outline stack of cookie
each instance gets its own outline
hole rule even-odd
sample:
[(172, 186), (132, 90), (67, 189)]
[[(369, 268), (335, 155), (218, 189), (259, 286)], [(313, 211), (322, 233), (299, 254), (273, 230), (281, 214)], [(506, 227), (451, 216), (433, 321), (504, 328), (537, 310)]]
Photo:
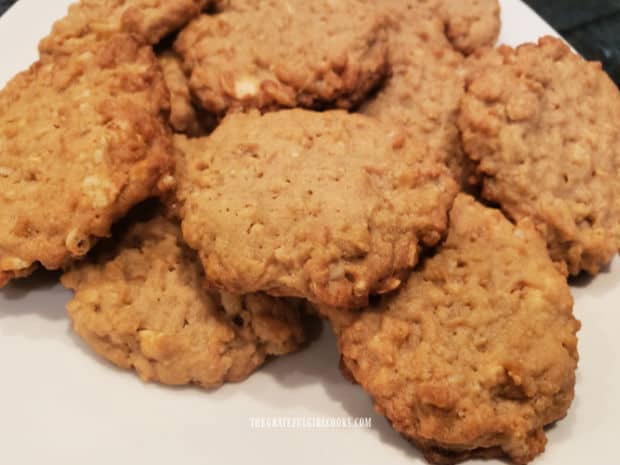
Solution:
[(377, 409), (433, 463), (451, 463), (472, 457), (503, 456), (524, 464), (545, 450), (545, 426), (565, 416), (574, 394), (579, 322), (573, 317), (568, 275), (599, 272), (620, 248), (620, 93), (598, 64), (585, 62), (555, 38), (515, 48), (492, 48), (500, 29), (497, 0), (462, 2), (450, 0), (81, 0), (41, 42), (39, 61), (13, 79), (0, 94), (0, 285), (28, 276), (35, 268), (64, 269), (63, 284), (76, 292), (68, 307), (75, 331), (105, 358), (150, 380), (176, 385), (194, 383), (207, 388), (246, 378), (270, 356), (288, 354), (311, 340), (316, 316), (328, 320), (337, 337), (344, 373), (372, 396)]

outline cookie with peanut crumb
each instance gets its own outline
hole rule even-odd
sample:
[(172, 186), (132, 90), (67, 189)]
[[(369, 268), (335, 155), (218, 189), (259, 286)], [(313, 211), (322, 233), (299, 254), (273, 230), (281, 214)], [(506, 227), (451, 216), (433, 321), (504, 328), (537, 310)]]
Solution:
[(291, 300), (273, 298), (263, 294), (235, 295), (207, 290), (200, 260), (182, 241), (178, 224), (158, 216), (148, 221), (132, 225), (115, 244), (108, 244), (90, 259), (80, 263), (62, 276), (62, 283), (76, 292), (68, 307), (74, 330), (100, 355), (120, 367), (135, 370), (143, 380), (175, 385), (196, 384), (206, 388), (215, 387), (223, 383), (243, 380), (265, 362), (268, 356), (285, 354), (295, 350), (304, 342), (306, 333), (299, 303)]
[(198, 139), (175, 138), (175, 145), (181, 154), (177, 169), (184, 238), (199, 252), (205, 268), (207, 281), (211, 286), (239, 294), (261, 291), (280, 296), (293, 296), (341, 307), (358, 307), (366, 304), (371, 294), (388, 292), (398, 287), (404, 274), (418, 262), (421, 246), (434, 246), (446, 230), (447, 212), (458, 188), (445, 167), (432, 161), (424, 150), (409, 144), (398, 129), (362, 115), (333, 111), (321, 113), (298, 109), (262, 114), (230, 114), (208, 138)]
[(215, 15), (203, 15), (192, 22), (180, 33), (174, 48), (183, 58), (185, 67), (190, 76), (190, 87), (204, 108), (213, 114), (222, 115), (232, 109), (256, 108), (264, 111), (291, 107), (320, 108), (327, 107), (350, 108), (360, 101), (378, 84), (388, 71), (386, 34), (387, 18), (382, 8), (370, 0), (321, 0), (309, 2), (305, 0), (231, 0)]
[(32, 65), (30, 69), (16, 76), (0, 93), (0, 255), (0, 283), (25, 275), (38, 263), (49, 269), (57, 269), (86, 254), (97, 238), (108, 235), (110, 226), (134, 205), (171, 187), (171, 138), (162, 116), (168, 105), (167, 91), (157, 61), (150, 48), (139, 46), (130, 36), (120, 35), (74, 56), (62, 56)]
[(598, 63), (588, 63), (574, 53), (560, 40), (548, 37), (540, 40), (538, 44), (527, 44), (515, 49), (504, 47), (492, 52), (492, 57), (482, 59), (483, 65), (471, 83), (463, 100), (459, 122), (466, 152), (478, 165), (477, 169), (483, 179), (483, 197), (500, 204), (503, 210), (513, 219), (530, 218), (546, 239), (552, 259), (566, 263), (569, 272), (574, 275), (583, 270), (595, 275), (620, 250), (620, 106), (620, 92)]
[(576, 334), (580, 325), (571, 312), (573, 301), (564, 275), (550, 259), (543, 239), (529, 221), (514, 225), (497, 210), (485, 207), (461, 193), (453, 203), (447, 241), (411, 275), (399, 293), (384, 297), (375, 305), (359, 313), (322, 307), (318, 310), (333, 323), (346, 371), (373, 397), (376, 409), (387, 417), (395, 429), (418, 445), (432, 463), (445, 464), (473, 457), (504, 456), (519, 464), (527, 463), (543, 451), (546, 443), (544, 427), (564, 417), (573, 399), (578, 354)]
[(75, 50), (83, 47), (85, 42), (104, 39), (121, 32), (129, 33), (141, 43), (152, 45), (157, 43), (165, 36), (179, 29), (209, 6), (217, 2), (214, 0), (82, 0), (70, 6), (66, 16), (55, 23), (50, 34), (39, 43), (39, 50), (42, 55), (71, 53)]

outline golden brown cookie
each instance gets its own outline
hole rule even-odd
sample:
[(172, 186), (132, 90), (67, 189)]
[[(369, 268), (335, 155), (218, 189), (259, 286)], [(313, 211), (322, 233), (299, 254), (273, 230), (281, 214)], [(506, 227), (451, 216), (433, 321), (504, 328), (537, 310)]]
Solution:
[(512, 219), (531, 218), (546, 239), (552, 258), (566, 263), (571, 274), (577, 274), (583, 269), (594, 275), (609, 261), (620, 247), (620, 100), (620, 93), (598, 63), (588, 63), (570, 51), (562, 41), (547, 36), (537, 44), (524, 45), (515, 50), (505, 46), (491, 53), (496, 55), (471, 83), (462, 104), (460, 121), (465, 149), (470, 157), (479, 163), (478, 170), (484, 179), (483, 196), (499, 204)]
[(386, 15), (372, 0), (321, 0), (309, 2), (305, 0), (231, 0), (219, 14), (203, 15), (188, 25), (180, 34), (175, 44), (176, 49), (184, 59), (186, 69), (190, 74), (190, 86), (206, 110), (221, 116), (232, 108), (271, 110), (284, 107), (330, 107), (349, 108), (361, 100), (387, 73)]
[(77, 48), (83, 47), (83, 42), (106, 38), (121, 31), (131, 33), (136, 39), (145, 44), (155, 44), (166, 35), (180, 28), (203, 11), (208, 6), (215, 2), (211, 0), (82, 0), (70, 6), (67, 15), (55, 23), (49, 36), (43, 39), (39, 46), (40, 53), (44, 55), (64, 53), (71, 53)]
[(167, 91), (157, 62), (150, 48), (138, 46), (129, 36), (120, 35), (73, 56), (62, 56), (32, 65), (30, 69), (16, 76), (0, 93), (0, 246), (0, 283), (5, 284), (9, 279), (27, 274), (39, 262), (48, 269), (56, 269), (86, 254), (97, 238), (108, 235), (111, 224), (126, 213), (135, 204), (170, 187), (171, 140), (162, 116), (168, 105)]
[(451, 209), (448, 237), (437, 253), (412, 274), (399, 293), (383, 297), (377, 305), (360, 312), (344, 312), (323, 307), (319, 310), (331, 319), (336, 331), (343, 362), (349, 372), (373, 398), (377, 409), (390, 420), (394, 428), (419, 445), (429, 460), (438, 463), (451, 463), (467, 457), (503, 455), (522, 465), (543, 452), (546, 441), (543, 427), (563, 417), (572, 402), (578, 356), (576, 333), (581, 325), (572, 315), (572, 298), (564, 276), (549, 258), (544, 241), (528, 221), (514, 227), (498, 210), (487, 208), (461, 193)]
[(199, 116), (192, 103), (192, 98), (187, 79), (182, 68), (182, 64), (178, 56), (173, 51), (166, 51), (158, 57), (160, 65), (162, 69), (165, 81), (170, 93), (170, 123), (175, 131), (184, 133), (193, 136), (201, 135), (203, 131)]
[(320, 113), (303, 110), (285, 110), (261, 116), (258, 112), (229, 115), (209, 138), (190, 140), (175, 138), (177, 148), (185, 154), (185, 161), (177, 171), (182, 207), (184, 237), (192, 247), (199, 251), (205, 267), (207, 280), (211, 285), (235, 293), (264, 291), (274, 295), (295, 296), (336, 306), (353, 307), (366, 305), (369, 294), (387, 292), (398, 287), (403, 273), (418, 262), (420, 247), (436, 245), (446, 228), (447, 213), (457, 189), (446, 168), (429, 160), (427, 154), (418, 147), (407, 144), (400, 131), (365, 116), (338, 111)]
[(175, 385), (194, 383), (209, 388), (228, 382), (240, 381), (252, 373), (271, 355), (281, 355), (297, 350), (306, 338), (298, 302), (274, 298), (261, 294), (237, 296), (221, 292), (208, 291), (204, 285), (204, 273), (198, 257), (182, 243), (179, 226), (159, 216), (149, 221), (133, 225), (110, 250), (103, 250), (97, 258), (79, 264), (62, 276), (64, 286), (75, 290), (75, 296), (68, 306), (74, 329), (98, 354), (123, 368), (136, 370), (142, 379)]
[(392, 10), (395, 18), (399, 18), (390, 34), (390, 52), (391, 74), (377, 94), (362, 106), (360, 111), (387, 123), (400, 125), (414, 144), (428, 144), (431, 153), (448, 166), (456, 180), (464, 186), (473, 184), (471, 164), (463, 152), (457, 122), (460, 101), (465, 91), (466, 65), (465, 58), (453, 48), (445, 36), (443, 23), (435, 16), (426, 18), (415, 9), (409, 10), (406, 1)]

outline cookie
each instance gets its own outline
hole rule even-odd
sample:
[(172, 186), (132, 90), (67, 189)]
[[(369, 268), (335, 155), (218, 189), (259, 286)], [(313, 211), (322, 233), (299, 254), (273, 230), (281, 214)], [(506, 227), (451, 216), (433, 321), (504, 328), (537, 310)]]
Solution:
[(391, 12), (394, 22), (400, 31), (407, 30), (414, 30), (419, 27), (419, 24), (430, 19), (440, 21), (442, 34), (454, 50), (466, 55), (483, 50), (494, 45), (499, 35), (501, 23), (500, 14), (500, 6), (498, 0), (474, 0), (465, 2), (450, 0), (383, 0), (377, 3), (377, 7), (388, 8)]
[[(472, 53), (494, 45), (499, 35), (501, 25), (499, 0), (473, 0), (467, 1), (441, 0), (433, 0), (429, 3), (444, 21), (446, 35), (456, 49), (466, 54)], [(427, 0), (420, 0), (425, 4)]]
[(166, 51), (158, 57), (160, 65), (162, 69), (165, 81), (170, 93), (170, 115), (169, 120), (171, 125), (175, 131), (187, 134), (193, 136), (197, 136), (203, 134), (203, 128), (198, 113), (194, 107), (187, 79), (182, 68), (182, 64), (178, 56), (173, 51)]
[(620, 248), (620, 108), (620, 93), (598, 63), (588, 63), (570, 51), (562, 41), (548, 37), (535, 44), (524, 45), (514, 50), (505, 46), (494, 52), (496, 58), (484, 60), (490, 64), (480, 71), (470, 85), (463, 100), (459, 122), (466, 152), (478, 165), (478, 170), (483, 178), (483, 197), (499, 204), (512, 219), (531, 218), (546, 239), (552, 259), (566, 263), (569, 272), (574, 275), (583, 270), (595, 275)]
[(83, 0), (71, 5), (66, 16), (55, 23), (49, 36), (43, 39), (38, 48), (42, 55), (71, 53), (77, 48), (82, 48), (84, 42), (105, 38), (120, 32), (130, 33), (143, 44), (155, 44), (168, 34), (179, 29), (211, 4), (216, 3), (212, 0)]
[(391, 74), (377, 94), (360, 108), (361, 112), (385, 122), (401, 126), (413, 144), (427, 144), (432, 154), (449, 167), (455, 179), (464, 187), (474, 183), (472, 165), (462, 150), (457, 121), (460, 100), (465, 93), (466, 62), (464, 57), (454, 49), (445, 36), (443, 23), (436, 17), (412, 16), (418, 13), (418, 9), (408, 9), (405, 2), (393, 10), (395, 18), (399, 18), (390, 34), (390, 51)]
[(108, 235), (110, 226), (134, 205), (171, 187), (171, 138), (162, 116), (168, 105), (167, 91), (157, 62), (149, 47), (140, 47), (130, 36), (118, 35), (105, 44), (99, 44), (74, 56), (59, 56), (54, 59), (36, 63), (28, 70), (16, 76), (0, 93), (0, 255), (0, 283), (5, 284), (10, 278), (24, 276), (39, 262), (47, 269), (57, 269), (86, 254), (97, 238)]
[(119, 367), (135, 370), (143, 380), (175, 385), (194, 383), (206, 388), (215, 387), (223, 383), (243, 380), (265, 362), (268, 356), (286, 354), (299, 348), (306, 336), (298, 302), (273, 298), (263, 294), (237, 295), (208, 291), (204, 285), (204, 274), (198, 257), (182, 243), (179, 225), (157, 216), (153, 220), (132, 225), (111, 248), (99, 253), (97, 258), (81, 263), (62, 276), (62, 283), (76, 292), (68, 307), (74, 330), (99, 354)]
[(387, 73), (386, 15), (371, 0), (319, 0), (310, 2), (303, 0), (291, 0), (283, 3), (275, 0), (230, 0), (219, 14), (202, 16), (192, 22), (180, 33), (175, 45), (176, 51), (183, 57), (186, 70), (190, 75), (190, 87), (204, 108), (213, 114), (222, 115), (232, 109), (256, 108), (264, 111), (291, 107), (320, 108), (327, 107), (350, 108), (363, 99), (367, 94)]
[(572, 297), (564, 277), (547, 254), (545, 242), (528, 220), (514, 227), (499, 211), (482, 206), (466, 194), (459, 194), (450, 213), (450, 226), (446, 242), (412, 274), (399, 293), (384, 297), (375, 305), (361, 312), (348, 312), (322, 307), (319, 311), (330, 318), (334, 326), (346, 371), (373, 397), (377, 410), (388, 418), (395, 429), (418, 445), (431, 462), (452, 463), (464, 458), (503, 455), (520, 464), (527, 463), (544, 450), (546, 439), (543, 428), (565, 416), (573, 397), (578, 354), (576, 334), (581, 324), (572, 315)]
[(403, 273), (418, 262), (421, 245), (432, 246), (438, 242), (446, 228), (447, 212), (458, 189), (445, 168), (426, 159), (427, 153), (407, 144), (399, 131), (365, 116), (338, 111), (320, 113), (297, 109), (261, 115), (257, 112), (229, 115), (208, 139), (175, 138), (176, 146), (186, 157), (177, 173), (182, 210), (184, 236), (190, 245), (200, 252), (209, 285), (235, 293), (264, 291), (274, 295), (301, 297), (336, 306), (353, 307), (366, 305), (370, 294), (387, 292), (399, 287)]

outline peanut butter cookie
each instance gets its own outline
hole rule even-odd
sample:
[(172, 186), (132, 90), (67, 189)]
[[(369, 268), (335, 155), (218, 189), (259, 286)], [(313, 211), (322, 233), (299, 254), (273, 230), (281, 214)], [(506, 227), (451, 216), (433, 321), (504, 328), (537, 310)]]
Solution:
[(166, 35), (180, 28), (203, 11), (209, 5), (216, 2), (213, 0), (82, 0), (70, 6), (66, 16), (55, 23), (50, 34), (40, 42), (39, 49), (42, 55), (65, 53), (72, 53), (76, 49), (83, 48), (83, 43), (97, 39), (103, 39), (120, 32), (130, 33), (143, 44), (155, 44)]
[(472, 457), (506, 456), (519, 464), (527, 463), (544, 450), (546, 439), (543, 427), (565, 416), (573, 398), (578, 353), (576, 333), (581, 326), (572, 313), (572, 297), (564, 276), (548, 256), (545, 243), (528, 220), (514, 227), (499, 211), (484, 207), (466, 195), (459, 194), (451, 211), (448, 237), (437, 253), (412, 274), (399, 293), (383, 297), (380, 302), (362, 312), (348, 312), (322, 307), (319, 311), (329, 317), (334, 326), (346, 371), (373, 397), (376, 408), (390, 420), (394, 428), (419, 446), (431, 462), (445, 464)]
[(198, 257), (182, 243), (179, 226), (159, 216), (147, 222), (134, 224), (111, 249), (101, 251), (98, 257), (78, 264), (62, 276), (63, 285), (75, 290), (75, 296), (68, 306), (74, 329), (98, 354), (120, 367), (135, 370), (143, 380), (175, 385), (194, 383), (206, 388), (215, 387), (223, 383), (243, 380), (260, 366), (271, 355), (280, 355), (296, 350), (306, 339), (298, 302), (274, 298), (261, 294), (237, 296), (221, 292), (208, 291), (204, 285), (204, 273)]
[[(402, 4), (392, 10), (395, 25), (390, 34), (389, 51), (391, 75), (373, 98), (362, 105), (361, 112), (390, 124), (400, 125), (413, 145), (427, 144), (432, 155), (449, 167), (455, 179), (465, 187), (473, 183), (471, 163), (463, 152), (457, 122), (460, 101), (465, 92), (466, 72), (466, 60), (461, 54), (455, 51), (445, 36), (443, 22), (435, 16), (427, 18), (416, 9), (410, 11)], [(417, 16), (413, 18), (413, 12), (418, 12)]]
[(488, 62), (469, 86), (462, 104), (460, 123), (465, 150), (478, 165), (478, 170), (483, 178), (483, 196), (499, 204), (512, 219), (531, 218), (546, 239), (552, 259), (566, 263), (569, 272), (574, 275), (583, 270), (595, 275), (620, 248), (620, 105), (620, 93), (598, 63), (588, 63), (576, 55), (560, 40), (548, 37), (535, 44), (524, 45), (514, 50), (505, 46), (492, 52), (497, 57), (484, 60)]
[(204, 132), (199, 115), (192, 102), (192, 98), (187, 79), (182, 68), (182, 64), (179, 57), (173, 52), (169, 50), (163, 53), (158, 57), (163, 73), (165, 81), (170, 93), (170, 123), (175, 131), (194, 136), (200, 135)]
[(283, 2), (275, 0), (230, 0), (219, 14), (201, 16), (188, 25), (180, 34), (174, 47), (183, 58), (186, 70), (190, 75), (190, 86), (206, 110), (221, 116), (231, 109), (257, 108), (264, 111), (285, 107), (330, 107), (349, 108), (362, 100), (367, 94), (387, 73), (386, 15), (376, 2), (369, 0), (320, 0), (316, 1), (294, 0)]
[(456, 49), (466, 54), (472, 53), (494, 45), (499, 35), (501, 23), (500, 16), (500, 6), (498, 0), (470, 0), (466, 1), (450, 0), (419, 0), (423, 3), (430, 5), (442, 19), (445, 25), (446, 35)]
[(447, 212), (458, 189), (446, 168), (427, 159), (427, 154), (408, 144), (400, 131), (365, 116), (338, 111), (320, 113), (304, 110), (286, 110), (262, 115), (257, 112), (229, 115), (209, 138), (188, 140), (181, 137), (175, 138), (177, 148), (186, 155), (177, 172), (182, 209), (184, 235), (190, 246), (199, 251), (205, 267), (207, 281), (213, 286), (235, 293), (262, 291), (275, 295), (303, 297), (313, 301), (348, 307), (365, 306), (370, 294), (387, 292), (398, 287), (403, 273), (417, 263), (421, 245), (432, 246), (438, 242), (446, 229)]
[(103, 44), (96, 44), (72, 56), (61, 56), (35, 64), (28, 70), (16, 76), (0, 93), (0, 257), (0, 284), (5, 284), (10, 278), (27, 275), (39, 262), (47, 269), (57, 269), (86, 254), (98, 237), (108, 236), (110, 226), (134, 205), (171, 187), (172, 140), (162, 117), (168, 106), (168, 96), (159, 66), (150, 48), (139, 46), (130, 36), (118, 35)]

